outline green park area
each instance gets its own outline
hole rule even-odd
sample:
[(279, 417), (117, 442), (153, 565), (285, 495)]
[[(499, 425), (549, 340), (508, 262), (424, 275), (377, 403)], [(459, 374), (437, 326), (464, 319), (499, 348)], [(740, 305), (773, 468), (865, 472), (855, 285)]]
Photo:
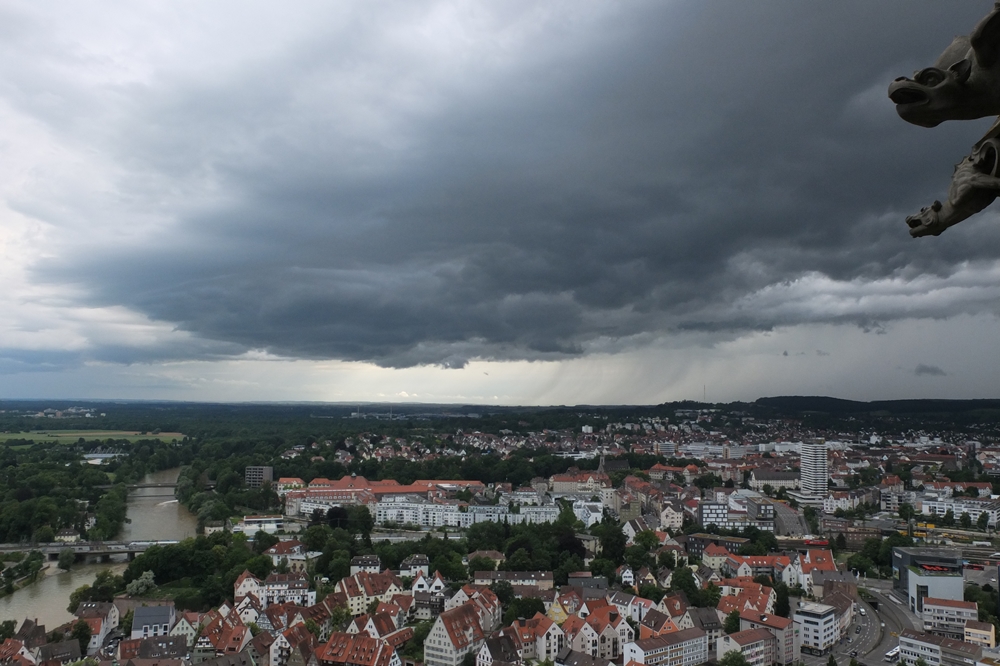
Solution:
[(39, 430), (35, 431), (9, 432), (0, 433), (0, 441), (7, 440), (31, 440), (37, 443), (76, 443), (82, 438), (89, 441), (110, 439), (119, 440), (126, 440), (132, 443), (142, 440), (158, 440), (164, 442), (184, 439), (184, 434), (177, 432), (163, 432), (157, 431), (147, 432), (123, 430)]

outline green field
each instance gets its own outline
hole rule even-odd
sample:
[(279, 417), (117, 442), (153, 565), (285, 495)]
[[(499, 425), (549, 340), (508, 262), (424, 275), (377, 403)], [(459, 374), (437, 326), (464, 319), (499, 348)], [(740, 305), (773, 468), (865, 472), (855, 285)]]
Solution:
[(155, 434), (150, 433), (144, 434), (138, 431), (98, 430), (44, 430), (42, 431), (18, 432), (6, 432), (0, 433), (0, 441), (9, 440), (32, 440), (37, 443), (49, 443), (54, 442), (75, 443), (81, 438), (88, 440), (104, 440), (109, 439), (135, 441), (152, 439), (167, 442), (183, 439), (184, 434), (176, 432), (162, 432)]

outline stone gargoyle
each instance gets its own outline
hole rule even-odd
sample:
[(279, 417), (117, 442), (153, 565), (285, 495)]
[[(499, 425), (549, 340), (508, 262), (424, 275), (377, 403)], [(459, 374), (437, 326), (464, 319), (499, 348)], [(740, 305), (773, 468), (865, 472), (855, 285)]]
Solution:
[(965, 120), (1000, 115), (1000, 1), (993, 10), (980, 21), (969, 36), (956, 37), (952, 43), (940, 56), (934, 66), (916, 72), (912, 78), (898, 77), (889, 87), (889, 97), (896, 105), (897, 112), (903, 120), (924, 127), (934, 127), (946, 120)]
[(1000, 178), (998, 174), (998, 163), (1000, 156), (1000, 139), (993, 135), (1000, 133), (993, 130), (975, 146), (971, 154), (956, 164), (946, 202), (935, 201), (931, 206), (921, 209), (920, 213), (905, 218), (912, 237), (940, 235), (945, 229), (958, 223), (981, 211), (992, 203), (1000, 194)]

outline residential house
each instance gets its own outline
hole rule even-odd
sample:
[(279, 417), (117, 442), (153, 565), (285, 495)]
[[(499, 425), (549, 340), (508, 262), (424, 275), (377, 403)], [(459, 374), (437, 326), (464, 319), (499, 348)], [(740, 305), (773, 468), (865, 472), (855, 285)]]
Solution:
[(705, 632), (707, 640), (709, 654), (715, 654), (718, 640), (723, 633), (724, 624), (723, 619), (719, 617), (715, 610), (710, 608), (704, 608), (692, 607), (687, 610), (695, 627)]
[(0, 646), (0, 664), (12, 666), (33, 666), (35, 662), (35, 658), (23, 642), (14, 638), (7, 638)]
[(924, 630), (934, 634), (960, 640), (964, 639), (966, 623), (971, 620), (978, 621), (978, 608), (975, 602), (962, 601), (925, 597), (923, 601), (923, 609), (921, 614)]
[(141, 606), (134, 609), (132, 626), (130, 638), (134, 639), (168, 635), (175, 622), (175, 609), (172, 605), (146, 606)]
[(328, 642), (316, 649), (316, 657), (320, 666), (402, 666), (402, 662), (394, 648), (386, 640), (371, 637), (366, 634), (350, 634), (339, 632), (332, 634)]
[(376, 574), (382, 571), (382, 567), (380, 559), (377, 555), (371, 554), (367, 555), (361, 555), (353, 557), (350, 564), (350, 574), (354, 575), (362, 571)]
[(548, 617), (540, 613), (536, 613), (532, 618), (526, 620), (518, 619), (510, 626), (501, 631), (501, 634), (509, 636), (513, 639), (517, 652), (522, 659), (528, 659), (537, 661), (554, 660), (558, 654), (564, 647), (565, 635), (562, 629)]
[(474, 575), (474, 584), (479, 585), (489, 586), (496, 582), (503, 580), (513, 585), (536, 586), (542, 589), (553, 589), (553, 573), (549, 571), (523, 571), (519, 572), (513, 571), (477, 571)]
[(611, 605), (607, 605), (592, 611), (585, 619), (572, 615), (563, 625), (562, 629), (565, 634), (565, 644), (577, 651), (586, 653), (602, 659), (616, 660), (622, 653), (622, 647), (634, 639), (634, 631), (617, 608)]
[(308, 577), (303, 573), (290, 573), (286, 574), (272, 573), (267, 576), (263, 584), (264, 606), (289, 602), (302, 606), (311, 606), (315, 604), (316, 598), (316, 590), (310, 590)]
[(82, 657), (79, 640), (72, 639), (55, 643), (47, 643), (36, 648), (33, 654), (35, 663), (39, 666), (65, 666), (70, 663), (79, 661)]
[(623, 660), (625, 664), (635, 663), (647, 666), (697, 666), (709, 660), (707, 637), (703, 630), (692, 628), (632, 642), (625, 645)]
[(742, 611), (740, 617), (740, 630), (744, 631), (754, 629), (766, 629), (775, 637), (774, 656), (774, 663), (783, 666), (791, 666), (799, 661), (800, 646), (794, 623), (791, 619), (778, 616), (773, 614), (750, 611)]
[(477, 654), (485, 641), (488, 632), (482, 626), (480, 614), (474, 602), (468, 602), (458, 607), (441, 613), (435, 621), (424, 643), (425, 665), (430, 666), (459, 666), (466, 654)]
[(413, 554), (404, 559), (400, 568), (400, 576), (415, 578), (419, 574), (425, 576), (429, 575), (430, 560), (427, 555), (421, 554)]
[(521, 664), (521, 658), (514, 640), (510, 635), (498, 635), (485, 641), (476, 656), (476, 666), (517, 666)]
[(765, 628), (759, 628), (740, 631), (729, 635), (722, 635), (718, 641), (716, 655), (717, 660), (721, 660), (725, 655), (732, 651), (740, 652), (750, 666), (771, 666), (775, 662), (776, 640), (773, 634)]
[(373, 601), (388, 602), (392, 600), (393, 596), (401, 594), (403, 590), (402, 581), (389, 570), (381, 573), (374, 574), (363, 571), (342, 579), (335, 585), (335, 592), (344, 594), (347, 607), (351, 615), (360, 615), (366, 612), (368, 607)]

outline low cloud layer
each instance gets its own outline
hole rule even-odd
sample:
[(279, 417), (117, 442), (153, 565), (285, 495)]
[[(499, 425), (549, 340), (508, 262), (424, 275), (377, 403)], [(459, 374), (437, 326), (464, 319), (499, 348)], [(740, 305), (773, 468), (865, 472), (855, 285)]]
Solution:
[[(17, 244), (17, 279), (27, 288), (45, 291), (51, 330), (66, 331), (69, 310), (98, 313), (103, 332), (124, 316), (133, 328), (119, 339), (76, 325), (82, 341), (43, 361), (10, 330), (0, 336), (6, 362), (29, 366), (223, 359), (257, 353), (295, 359), (364, 361), (387, 367), (462, 367), (472, 359), (553, 360), (618, 353), (678, 335), (689, 344), (710, 345), (781, 327), (842, 324), (877, 333), (893, 321), (997, 314), (1000, 301), (1000, 231), (993, 211), (963, 223), (938, 238), (910, 240), (903, 218), (946, 192), (951, 170), (990, 122), (948, 123), (930, 131), (905, 124), (884, 94), (891, 79), (932, 63), (954, 34), (965, 34), (990, 7), (989, 3), (861, 2), (806, 4), (790, 1), (767, 3), (558, 2), (487, 5), (446, 2), (277, 6), (236, 4), (81, 9), (73, 5), (24, 3), (3, 9), (0, 72), (0, 137), (14, 147), (18, 165), (4, 190), (4, 226)], [(938, 367), (920, 364), (916, 375), (944, 374)]]

